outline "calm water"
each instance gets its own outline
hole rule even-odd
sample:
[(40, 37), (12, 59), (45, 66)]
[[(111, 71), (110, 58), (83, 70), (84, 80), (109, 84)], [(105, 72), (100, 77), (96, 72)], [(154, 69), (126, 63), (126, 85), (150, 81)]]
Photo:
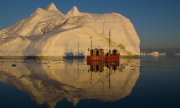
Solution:
[(141, 57), (143, 58), (125, 59), (121, 59), (120, 62), (110, 63), (87, 62), (85, 61), (72, 61), (50, 60), (32, 60), (10, 59), (0, 59), (0, 108), (62, 108), (66, 107), (71, 108), (77, 107), (78, 108), (98, 108), (102, 107), (107, 108), (130, 108), (134, 107), (141, 108), (161, 108), (180, 108), (180, 58), (176, 57)]

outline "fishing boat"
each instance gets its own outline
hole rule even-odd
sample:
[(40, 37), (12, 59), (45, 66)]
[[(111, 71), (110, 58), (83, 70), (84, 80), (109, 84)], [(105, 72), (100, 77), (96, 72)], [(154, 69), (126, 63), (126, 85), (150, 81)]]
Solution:
[(120, 55), (120, 53), (116, 50), (118, 49), (115, 49), (111, 50), (111, 31), (109, 31), (109, 51), (108, 52), (104, 52), (106, 51), (102, 48), (97, 48), (93, 49), (92, 46), (92, 35), (91, 38), (91, 49), (88, 49), (89, 53), (90, 52), (86, 59), (88, 61), (119, 61)]

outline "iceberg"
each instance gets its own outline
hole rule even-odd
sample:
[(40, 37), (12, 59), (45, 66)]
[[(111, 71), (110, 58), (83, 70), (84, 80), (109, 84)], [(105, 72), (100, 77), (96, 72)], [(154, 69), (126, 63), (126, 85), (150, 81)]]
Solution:
[(79, 50), (83, 51), (84, 56), (88, 54), (88, 48), (90, 48), (90, 37), (92, 37), (93, 44), (93, 48), (97, 48), (101, 47), (108, 51), (108, 34), (110, 30), (112, 34), (111, 41), (111, 48), (115, 48), (120, 52), (122, 56), (133, 56), (140, 55), (140, 40), (136, 31), (133, 25), (129, 19), (122, 15), (118, 13), (111, 13), (99, 14), (80, 12), (77, 6), (75, 6), (69, 11), (65, 14), (58, 9), (53, 2), (45, 9), (39, 8), (31, 15), (27, 18), (21, 20), (15, 24), (8, 28), (0, 30), (0, 57), (9, 56), (58, 56), (63, 57), (66, 51), (66, 50), (70, 50), (74, 53), (77, 53), (78, 48), (78, 41), (79, 43)]

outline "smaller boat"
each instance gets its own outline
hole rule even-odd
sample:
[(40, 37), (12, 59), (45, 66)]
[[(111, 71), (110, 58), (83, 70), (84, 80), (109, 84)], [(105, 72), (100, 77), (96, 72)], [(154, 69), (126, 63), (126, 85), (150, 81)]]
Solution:
[(78, 48), (77, 53), (75, 53), (71, 50), (68, 51), (66, 47), (66, 52), (64, 54), (64, 59), (67, 60), (83, 60), (85, 57), (83, 51), (80, 51), (79, 46), (79, 37), (78, 40)]
[(65, 55), (64, 58), (65, 60), (69, 60), (74, 59), (74, 53), (71, 51), (66, 51), (64, 55)]
[(87, 56), (86, 60), (89, 61), (119, 61), (120, 55), (120, 54), (117, 49), (115, 49), (111, 50), (110, 43), (111, 45), (111, 37), (110, 39), (111, 35), (111, 31), (109, 31), (109, 51), (105, 53), (104, 51), (105, 50), (101, 48), (97, 49), (99, 48), (92, 49), (92, 36), (91, 39), (91, 49), (88, 49), (89, 52), (90, 50), (90, 55)]

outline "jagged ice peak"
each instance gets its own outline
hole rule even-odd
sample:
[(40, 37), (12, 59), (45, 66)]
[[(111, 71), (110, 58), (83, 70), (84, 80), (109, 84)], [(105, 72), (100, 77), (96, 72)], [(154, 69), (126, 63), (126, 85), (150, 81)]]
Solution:
[(47, 8), (47, 10), (53, 11), (51, 10), (55, 11), (59, 11), (54, 3), (51, 3)]
[(80, 14), (79, 9), (75, 6), (71, 8), (72, 9), (68, 11), (67, 15), (72, 16), (79, 16)]
[(43, 13), (47, 11), (41, 8), (37, 8), (35, 12), (36, 13)]
[(71, 10), (75, 12), (79, 12), (79, 8), (78, 10), (77, 6), (74, 6), (74, 8), (73, 6)]

